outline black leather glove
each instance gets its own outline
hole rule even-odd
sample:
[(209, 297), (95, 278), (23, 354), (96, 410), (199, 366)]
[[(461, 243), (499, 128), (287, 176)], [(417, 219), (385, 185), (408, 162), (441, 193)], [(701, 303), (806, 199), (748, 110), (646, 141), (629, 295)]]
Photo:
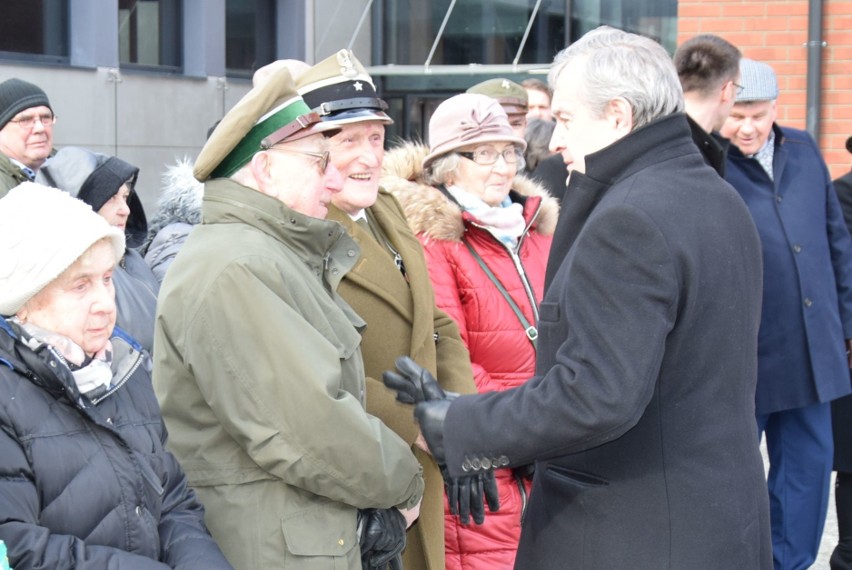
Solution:
[(485, 503), (487, 503), (490, 511), (495, 512), (499, 510), (499, 496), (495, 477), (493, 471), (488, 471), (458, 478), (454, 478), (450, 476), (445, 466), (441, 465), (441, 472), (443, 476), (451, 514), (458, 516), (462, 525), (469, 525), (471, 516), (475, 524), (483, 525), (485, 518)]
[(406, 521), (401, 512), (395, 508), (388, 509), (363, 509), (358, 511), (361, 556), (362, 566), (365, 570), (379, 569), (384, 570), (388, 567), (392, 570), (402, 570), (402, 563), (401, 554), (405, 546)]
[(499, 496), (493, 470), (456, 478), (450, 477), (445, 465), (446, 459), (443, 443), (443, 433), (444, 421), (449, 407), (458, 394), (444, 391), (434, 378), (431, 373), (405, 355), (396, 359), (395, 364), (399, 373), (389, 371), (383, 372), (383, 381), (386, 386), (397, 392), (397, 401), (409, 404), (415, 404), (415, 416), (432, 455), (441, 468), (450, 507), (451, 514), (458, 515), (462, 524), (469, 524), (471, 516), (476, 524), (484, 524), (486, 502), (491, 512), (499, 511)]
[(451, 400), (444, 399), (442, 400), (428, 401), (422, 402), (416, 405), (414, 412), (415, 417), (420, 427), (421, 432), (428, 446), (430, 453), (437, 463), (442, 464), (446, 464), (446, 455), (444, 447), (444, 425), (445, 419), (452, 402)]
[(397, 392), (397, 401), (408, 404), (417, 404), (424, 401), (445, 399), (447, 395), (429, 371), (419, 365), (408, 356), (403, 356), (396, 359), (395, 364), (399, 373), (392, 371), (385, 371), (382, 376), (384, 384), (389, 388)]

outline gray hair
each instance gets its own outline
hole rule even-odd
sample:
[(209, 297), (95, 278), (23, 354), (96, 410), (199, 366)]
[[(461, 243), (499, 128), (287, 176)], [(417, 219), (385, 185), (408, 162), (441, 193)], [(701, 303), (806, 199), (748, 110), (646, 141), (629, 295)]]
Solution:
[(633, 114), (633, 129), (639, 128), (658, 118), (684, 110), (683, 92), (672, 60), (662, 46), (648, 38), (606, 26), (602, 26), (587, 33), (578, 40), (557, 54), (549, 72), (548, 81), (554, 90), (561, 74), (570, 63), (576, 60), (583, 60), (583, 69), (574, 80), (578, 82), (578, 92), (581, 99), (597, 116), (602, 116), (609, 102), (617, 98), (624, 98), (631, 107)]
[(461, 158), (456, 152), (450, 152), (435, 159), (434, 159), (427, 169), (426, 174), (426, 180), (429, 185), (442, 185), (447, 184), (452, 175), (455, 174), (459, 167)]

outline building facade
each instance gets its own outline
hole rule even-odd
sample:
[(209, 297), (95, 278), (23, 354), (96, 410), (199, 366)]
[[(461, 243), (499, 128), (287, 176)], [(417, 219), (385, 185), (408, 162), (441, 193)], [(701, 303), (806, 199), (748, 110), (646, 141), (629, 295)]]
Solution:
[(835, 177), (850, 168), (843, 144), (852, 128), (852, 0), (774, 0), (770, 2), (713, 0), (60, 0), (8, 0), (0, 26), (0, 81), (16, 76), (37, 84), (47, 92), (58, 118), (54, 138), (57, 146), (78, 145), (118, 156), (142, 168), (137, 188), (147, 209), (151, 212), (165, 167), (184, 155), (193, 159), (203, 145), (208, 130), (250, 88), (252, 71), (277, 58), (292, 58), (314, 63), (347, 46), (368, 66), (395, 120), (388, 137), (423, 138), (429, 115), (441, 100), (484, 79), (501, 75), (519, 81), (530, 76), (544, 77), (554, 53), (587, 31), (603, 24), (654, 37), (672, 54), (678, 42), (700, 32), (718, 33), (740, 47), (746, 55), (775, 65), (782, 86), (780, 121), (805, 129), (808, 107), (808, 15), (818, 9), (823, 16), (818, 126), (819, 141)]

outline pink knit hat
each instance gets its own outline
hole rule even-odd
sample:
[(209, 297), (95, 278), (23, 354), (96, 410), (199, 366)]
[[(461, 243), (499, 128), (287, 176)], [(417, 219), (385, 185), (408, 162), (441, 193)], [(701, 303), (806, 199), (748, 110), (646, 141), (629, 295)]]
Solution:
[(522, 151), (526, 149), (526, 142), (515, 135), (509, 123), (506, 113), (497, 101), (485, 95), (468, 93), (463, 93), (447, 99), (436, 108), (429, 122), (429, 135), (430, 153), (423, 159), (422, 166), (425, 170), (436, 158), (460, 148), (476, 144), (492, 142), (508, 142), (518, 145)]

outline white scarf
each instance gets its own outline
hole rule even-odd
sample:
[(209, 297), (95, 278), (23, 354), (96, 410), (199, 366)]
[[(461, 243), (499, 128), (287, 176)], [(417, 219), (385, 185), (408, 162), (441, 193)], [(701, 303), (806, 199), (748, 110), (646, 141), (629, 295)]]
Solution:
[(77, 388), (83, 394), (93, 398), (101, 395), (107, 391), (111, 383), (113, 375), (111, 367), (113, 352), (111, 342), (107, 341), (106, 346), (89, 359), (81, 347), (66, 336), (46, 330), (30, 323), (21, 322), (16, 316), (10, 319), (20, 326), (25, 332), (31, 336), (30, 343), (25, 339), (25, 344), (34, 349), (43, 344), (48, 345), (68, 367), (74, 377)]
[(512, 202), (508, 195), (499, 206), (492, 206), (488, 204), (478, 196), (457, 186), (447, 186), (447, 190), (458, 202), (463, 209), (475, 217), (492, 235), (510, 248), (515, 249), (519, 239), (526, 227), (526, 222), (523, 216), (523, 208), (521, 204)]

